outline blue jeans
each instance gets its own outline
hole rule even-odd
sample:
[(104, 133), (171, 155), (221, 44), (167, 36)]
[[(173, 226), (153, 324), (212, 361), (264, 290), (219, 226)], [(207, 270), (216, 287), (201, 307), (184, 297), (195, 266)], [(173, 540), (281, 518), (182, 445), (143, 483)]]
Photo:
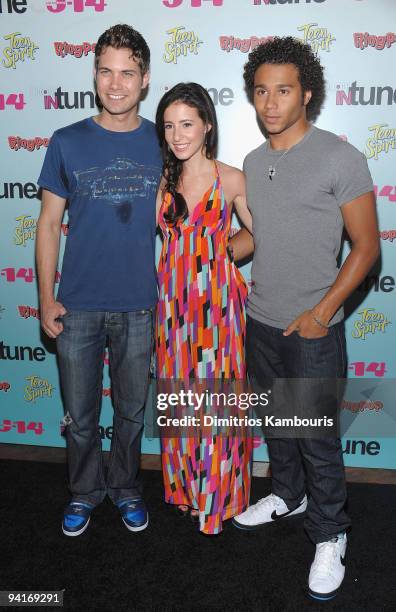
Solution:
[[(350, 520), (345, 511), (346, 497), (346, 489), (341, 442), (337, 436), (316, 438), (266, 438), (271, 468), (273, 493), (284, 500), (289, 509), (295, 508), (303, 498), (307, 488), (310, 494), (304, 526), (313, 543), (327, 541), (350, 526)], [(346, 369), (346, 346), (343, 322), (331, 326), (327, 336), (316, 339), (304, 339), (295, 332), (289, 337), (283, 336), (283, 330), (265, 325), (248, 316), (246, 345), (248, 374), (253, 388), (258, 387), (263, 388), (269, 380), (278, 378), (301, 379), (340, 379), (345, 377)], [(338, 409), (336, 393), (334, 395), (334, 407), (328, 406), (335, 414)], [(329, 401), (323, 396), (323, 402)]]
[[(68, 311), (62, 318), (64, 329), (57, 339), (58, 362), (64, 402), (69, 479), (72, 501), (82, 501), (96, 505), (101, 502), (107, 493), (115, 504), (122, 499), (140, 496), (142, 491), (138, 476), (140, 462), (141, 438), (144, 425), (144, 406), (148, 389), (150, 364), (153, 345), (153, 313), (150, 309), (130, 312), (106, 312)], [(114, 412), (110, 457), (107, 478), (104, 473), (99, 425), (102, 391), (103, 360), (107, 338), (109, 343), (110, 374)]]

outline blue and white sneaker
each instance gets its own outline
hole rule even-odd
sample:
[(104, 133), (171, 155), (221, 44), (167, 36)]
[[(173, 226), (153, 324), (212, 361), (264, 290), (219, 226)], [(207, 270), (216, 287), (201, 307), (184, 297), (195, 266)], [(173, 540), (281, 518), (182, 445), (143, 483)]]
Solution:
[(132, 499), (128, 499), (117, 501), (117, 507), (119, 508), (121, 515), (123, 521), (128, 530), (136, 532), (144, 530), (147, 526), (149, 521), (147, 509), (144, 500), (141, 498), (134, 498)]
[(331, 599), (336, 595), (343, 581), (345, 573), (345, 556), (347, 544), (347, 537), (345, 533), (341, 533), (326, 542), (322, 542), (316, 545), (316, 552), (314, 560), (311, 566), (309, 577), (309, 593), (310, 597), (317, 600), (324, 601)]
[(84, 502), (71, 502), (65, 507), (62, 525), (62, 530), (65, 535), (70, 536), (77, 536), (83, 533), (87, 528), (90, 521), (90, 515), (95, 506)]

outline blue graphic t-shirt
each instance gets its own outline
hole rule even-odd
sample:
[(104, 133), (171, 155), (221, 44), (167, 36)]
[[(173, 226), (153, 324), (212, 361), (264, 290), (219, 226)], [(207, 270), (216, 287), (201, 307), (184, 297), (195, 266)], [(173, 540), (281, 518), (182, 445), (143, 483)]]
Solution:
[(161, 172), (161, 156), (153, 122), (143, 119), (139, 128), (129, 132), (117, 132), (106, 130), (89, 118), (56, 131), (52, 137), (38, 182), (40, 186), (69, 201), (69, 226), (57, 299), (69, 310), (110, 311), (124, 312), (154, 307), (157, 301), (157, 289), (155, 263), (155, 198)]

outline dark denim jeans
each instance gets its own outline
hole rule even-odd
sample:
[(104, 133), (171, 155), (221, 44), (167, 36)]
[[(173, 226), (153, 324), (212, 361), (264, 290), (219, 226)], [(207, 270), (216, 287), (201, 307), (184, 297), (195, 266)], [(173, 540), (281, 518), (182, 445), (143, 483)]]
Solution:
[[(84, 501), (95, 505), (101, 502), (107, 493), (114, 503), (127, 498), (141, 496), (141, 485), (138, 478), (141, 447), (141, 438), (144, 425), (144, 406), (148, 389), (150, 364), (153, 342), (153, 313), (150, 309), (131, 312), (104, 312), (68, 311), (62, 319), (64, 329), (57, 339), (58, 359), (64, 404), (69, 475), (69, 484), (73, 501)], [(114, 413), (110, 458), (107, 479), (104, 473), (99, 422), (102, 391), (103, 361), (107, 338), (109, 342), (110, 372)]]
[[(350, 520), (345, 511), (346, 497), (346, 489), (341, 442), (336, 436), (316, 438), (267, 438), (272, 477), (272, 492), (282, 498), (290, 509), (295, 508), (303, 498), (307, 488), (310, 496), (304, 525), (309, 536), (314, 543), (326, 541), (350, 527)], [(328, 335), (318, 339), (304, 339), (295, 332), (289, 337), (283, 336), (283, 330), (265, 325), (248, 316), (246, 345), (248, 374), (253, 388), (262, 387), (268, 379), (283, 378), (297, 379), (308, 378), (318, 378), (335, 379), (345, 377), (346, 367), (346, 351), (344, 327), (343, 322), (336, 324), (329, 329)], [(335, 404), (334, 413), (339, 407)], [(336, 394), (333, 401), (337, 402)]]

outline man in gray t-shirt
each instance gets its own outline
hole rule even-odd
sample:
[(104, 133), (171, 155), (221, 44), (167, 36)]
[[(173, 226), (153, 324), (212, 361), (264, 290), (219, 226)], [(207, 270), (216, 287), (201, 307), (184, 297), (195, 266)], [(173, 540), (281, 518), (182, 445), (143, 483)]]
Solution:
[[(302, 382), (343, 378), (346, 373), (346, 355), (342, 304), (366, 276), (379, 254), (379, 241), (372, 181), (364, 156), (353, 147), (333, 134), (314, 127), (310, 122), (318, 113), (324, 98), (323, 69), (310, 47), (290, 37), (274, 39), (257, 47), (250, 55), (244, 74), (247, 91), (251, 96), (258, 116), (268, 135), (267, 141), (249, 154), (244, 163), (247, 185), (247, 197), (253, 220), (254, 255), (252, 269), (252, 291), (249, 297), (246, 348), (248, 372), (253, 387), (262, 390), (269, 379), (290, 379)], [(272, 493), (233, 519), (234, 526), (250, 531), (271, 522), (305, 514), (304, 528), (316, 546), (316, 552), (309, 576), (309, 593), (314, 599), (324, 600), (334, 597), (344, 578), (344, 560), (350, 519), (345, 511), (346, 492), (341, 443), (337, 436), (297, 437), (277, 437), (272, 431), (267, 440), (272, 476)], [(325, 395), (326, 384), (308, 387), (318, 393), (316, 405), (333, 414), (337, 408), (337, 393)], [(229, 243), (236, 259), (246, 256), (253, 248), (246, 229)], [(351, 240), (351, 251), (340, 269), (336, 266), (344, 226)]]

